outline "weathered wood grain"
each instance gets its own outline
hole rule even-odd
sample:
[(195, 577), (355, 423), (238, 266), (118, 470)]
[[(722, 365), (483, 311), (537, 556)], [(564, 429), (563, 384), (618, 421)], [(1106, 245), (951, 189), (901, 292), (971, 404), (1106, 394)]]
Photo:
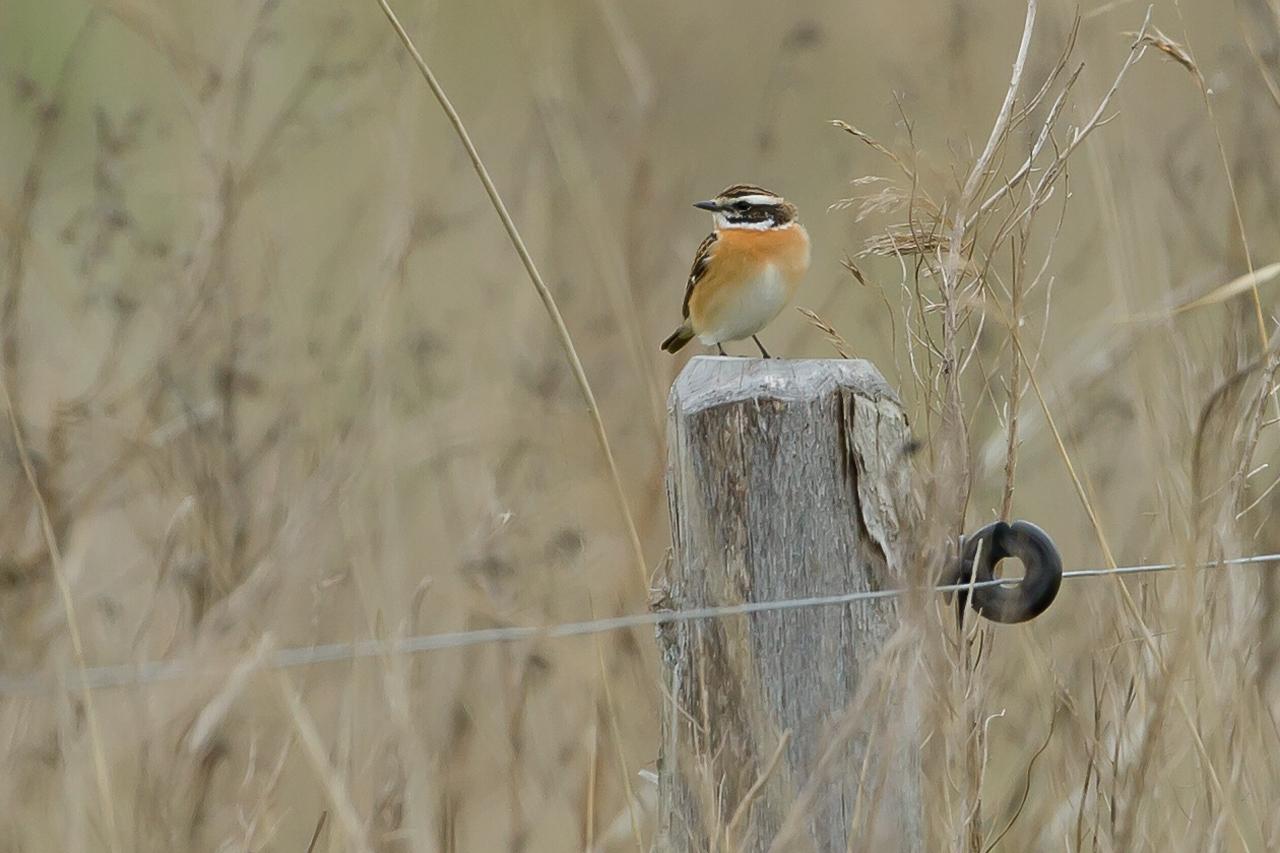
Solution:
[[(897, 397), (872, 364), (859, 360), (767, 360), (697, 357), (686, 366), (670, 392), (668, 498), (675, 553), (665, 596), (669, 607), (687, 608), (868, 590), (910, 583), (903, 565), (910, 520), (909, 429)], [(658, 851), (767, 850), (830, 742), (835, 721), (850, 707), (860, 683), (897, 625), (897, 602), (889, 600), (668, 626), (661, 634), (668, 689), (660, 759)], [(833, 775), (818, 790), (796, 850), (845, 851), (868, 739), (861, 735), (840, 746)], [(874, 824), (857, 835), (895, 840), (894, 850), (919, 847), (917, 763), (912, 755), (877, 756), (873, 748), (865, 778), (896, 776), (878, 798), (864, 791), (863, 819), (874, 804)], [(779, 762), (727, 839), (725, 831), (787, 731), (792, 734)]]

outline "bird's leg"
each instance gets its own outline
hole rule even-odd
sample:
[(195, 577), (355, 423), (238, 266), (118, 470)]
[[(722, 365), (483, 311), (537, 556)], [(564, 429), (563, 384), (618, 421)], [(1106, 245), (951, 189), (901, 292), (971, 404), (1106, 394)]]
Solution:
[(752, 335), (752, 338), (758, 347), (763, 358), (767, 359), (771, 357), (761, 342), (757, 335)]
[(717, 343), (717, 348), (719, 356), (727, 356), (727, 354), (723, 348), (722, 344)]

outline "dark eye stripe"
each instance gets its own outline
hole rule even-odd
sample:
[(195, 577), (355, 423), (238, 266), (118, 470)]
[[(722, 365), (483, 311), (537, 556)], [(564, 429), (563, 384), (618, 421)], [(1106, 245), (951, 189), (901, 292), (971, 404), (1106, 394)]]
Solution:
[(752, 205), (740, 202), (733, 205), (728, 212), (728, 217), (731, 222), (740, 223), (754, 223), (769, 221), (776, 225), (781, 225), (790, 222), (792, 218), (791, 212), (783, 205)]

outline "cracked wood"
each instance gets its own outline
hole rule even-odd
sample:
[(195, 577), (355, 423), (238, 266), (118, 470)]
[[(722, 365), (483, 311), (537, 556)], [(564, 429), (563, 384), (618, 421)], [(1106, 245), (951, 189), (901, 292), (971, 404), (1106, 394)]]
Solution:
[[(767, 360), (697, 357), (686, 366), (670, 392), (668, 493), (674, 552), (663, 604), (685, 608), (841, 593), (919, 582), (904, 569), (914, 504), (910, 493), (909, 428), (896, 395), (871, 363), (859, 360)], [(862, 818), (852, 841), (892, 840), (899, 849), (914, 849), (919, 838), (917, 759), (910, 746), (868, 756), (866, 746), (875, 715), (910, 716), (906, 690), (886, 708), (882, 697), (862, 719), (852, 719), (860, 685), (870, 684), (872, 666), (897, 626), (897, 603), (890, 600), (666, 626), (660, 633), (667, 687), (659, 770), (659, 851), (768, 850), (831, 743), (839, 722), (854, 723), (847, 743), (837, 745), (830, 778), (818, 782), (797, 843), (784, 849), (846, 850), (865, 758), (867, 783), (889, 788), (863, 791)], [(724, 837), (732, 817), (759, 779), (786, 730), (792, 732), (778, 765), (758, 788), (734, 839)]]

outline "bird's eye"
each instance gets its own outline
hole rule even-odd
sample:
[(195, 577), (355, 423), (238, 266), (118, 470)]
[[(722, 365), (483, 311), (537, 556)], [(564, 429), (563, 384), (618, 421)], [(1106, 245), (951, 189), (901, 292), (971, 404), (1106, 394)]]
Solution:
[(747, 212), (750, 208), (750, 204), (744, 201), (740, 201), (733, 205), (734, 209), (739, 212)]

